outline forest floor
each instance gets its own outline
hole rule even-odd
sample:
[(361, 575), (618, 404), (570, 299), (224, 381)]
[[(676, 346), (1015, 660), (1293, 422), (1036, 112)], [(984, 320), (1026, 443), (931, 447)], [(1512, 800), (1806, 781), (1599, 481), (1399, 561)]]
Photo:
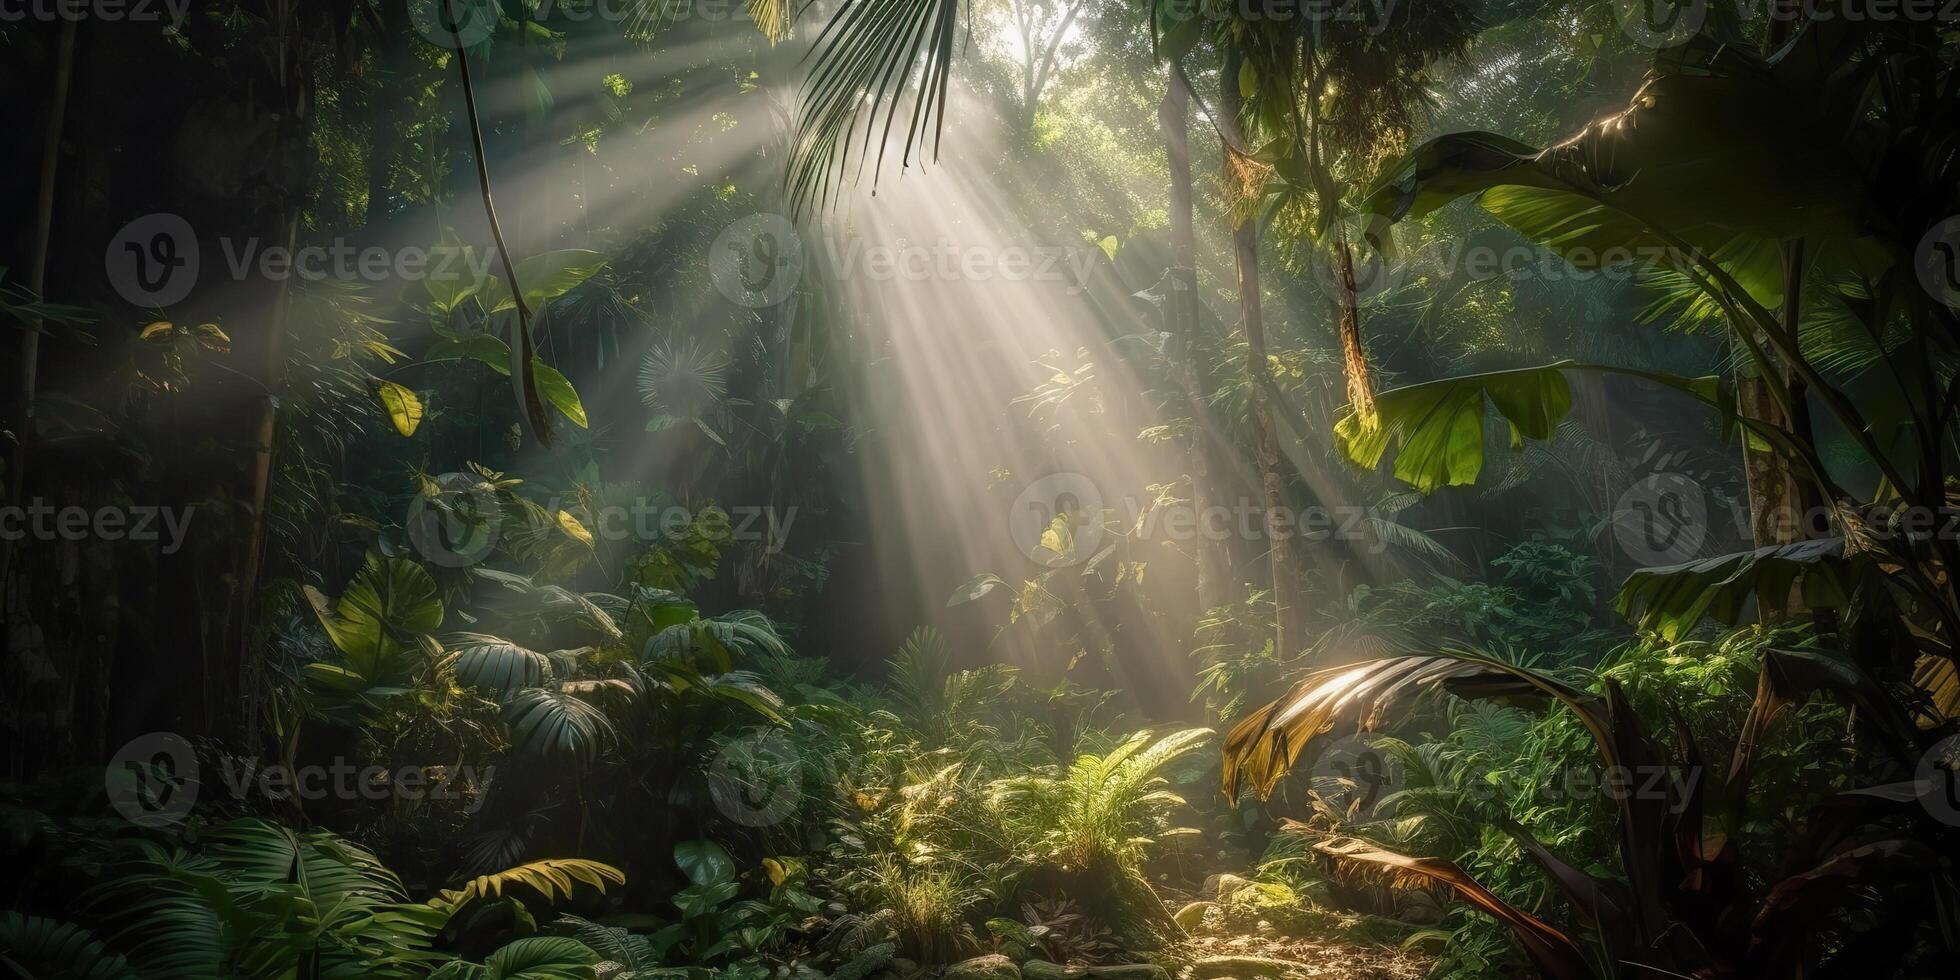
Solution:
[(1249, 980), (1266, 977), (1293, 980), (1421, 980), (1427, 965), (1424, 959), (1390, 946), (1363, 944), (1330, 937), (1275, 937), (1239, 935), (1235, 936), (1192, 936), (1176, 953), (1190, 964), (1177, 974), (1192, 980), (1216, 980), (1227, 977)]

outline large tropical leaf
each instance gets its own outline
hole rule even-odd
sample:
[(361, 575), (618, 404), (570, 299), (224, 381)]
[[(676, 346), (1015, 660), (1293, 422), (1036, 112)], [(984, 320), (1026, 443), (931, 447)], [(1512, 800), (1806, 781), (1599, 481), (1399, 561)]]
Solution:
[(1777, 250), (1761, 246), (1794, 237), (1805, 238), (1814, 260), (1845, 268), (1875, 258), (1859, 235), (1859, 202), (1865, 188), (1837, 143), (1816, 134), (1848, 132), (1857, 103), (1821, 97), (1819, 88), (1832, 79), (1804, 67), (1828, 40), (1821, 32), (1806, 29), (1804, 37), (1766, 64), (1741, 46), (1696, 45), (1658, 55), (1653, 73), (1625, 108), (1543, 151), (1492, 133), (1452, 133), (1419, 146), (1372, 187), (1365, 208), (1394, 220), (1422, 216), (1463, 195), (1480, 194), (1482, 205), (1499, 220), (1583, 269), (1636, 262), (1664, 268), (1691, 269), (1696, 254), (1722, 265), (1755, 302), (1773, 307), (1783, 287)]
[(466, 634), (450, 641), (457, 651), (453, 656), (453, 668), (460, 683), (486, 692), (500, 702), (510, 701), (519, 691), (540, 686), (550, 673), (550, 661), (545, 655), (525, 648), (500, 637), (478, 634)]
[(1525, 439), (1548, 440), (1571, 407), (1571, 390), (1564, 373), (1572, 369), (1629, 375), (1673, 387), (1718, 407), (1727, 405), (1716, 377), (1689, 379), (1666, 374), (1563, 361), (1543, 366), (1485, 373), (1406, 386), (1377, 395), (1374, 422), (1353, 411), (1336, 422), (1335, 437), (1349, 461), (1373, 470), (1391, 445), (1397, 446), (1393, 475), (1426, 494), (1444, 486), (1473, 484), (1481, 472), (1485, 454), (1485, 412), (1493, 405), (1509, 424), (1512, 448), (1522, 447)]
[(565, 691), (535, 688), (518, 692), (505, 705), (503, 714), (514, 748), (519, 752), (552, 761), (589, 762), (612, 732), (612, 725), (598, 708)]
[(419, 564), (404, 558), (386, 558), (372, 552), (336, 601), (308, 585), (304, 590), (311, 606), (330, 640), (347, 658), (350, 667), (363, 677), (381, 677), (390, 657), (401, 650), (403, 641), (412, 634), (428, 633), (441, 625), (445, 614), (433, 579)]
[(507, 889), (524, 888), (547, 903), (572, 898), (579, 884), (588, 885), (603, 895), (609, 885), (624, 884), (625, 874), (611, 865), (584, 859), (545, 859), (474, 878), (459, 888), (443, 890), (429, 902), (431, 906), (453, 910), (475, 900), (502, 896)]
[(1448, 653), (1394, 657), (1322, 669), (1310, 673), (1286, 695), (1251, 713), (1228, 730), (1224, 748), (1222, 779), (1227, 796), (1234, 799), (1243, 786), (1262, 796), (1292, 767), (1312, 740), (1343, 725), (1366, 731), (1379, 725), (1396, 699), (1444, 684), (1465, 696), (1532, 693), (1556, 697), (1574, 707), (1597, 735), (1607, 728), (1599, 698), (1541, 673), (1472, 654)]
[(578, 980), (595, 976), (594, 966), (598, 961), (596, 954), (576, 940), (563, 937), (531, 937), (517, 940), (501, 948), (486, 960), (487, 971), (486, 980)]
[(693, 884), (700, 886), (711, 886), (734, 880), (736, 875), (736, 867), (733, 859), (721, 845), (709, 840), (697, 839), (675, 843), (673, 850), (673, 856), (676, 864)]
[(1548, 980), (1590, 980), (1593, 974), (1578, 945), (1557, 928), (1513, 906), (1478, 883), (1453, 862), (1437, 858), (1413, 857), (1386, 850), (1363, 840), (1349, 838), (1320, 842), (1314, 849), (1339, 862), (1382, 871), (1393, 884), (1404, 888), (1415, 882), (1428, 887), (1440, 886), (1496, 918), (1510, 929), (1532, 961)]
[[(563, 249), (544, 252), (516, 262), (514, 267), (517, 281), (522, 284), (523, 296), (529, 307), (534, 310), (578, 286), (601, 270), (607, 263), (606, 257), (599, 252), (577, 249)], [(483, 284), (479, 297), (485, 311), (493, 314), (513, 309), (517, 305), (508, 285), (502, 278), (492, 275)]]
[(13, 912), (0, 913), (0, 975), (21, 980), (58, 977), (67, 980), (133, 980), (137, 975), (123, 956), (111, 950), (87, 930), (71, 923)]
[(255, 817), (229, 823), (205, 834), (195, 855), (139, 841), (134, 855), (115, 864), (115, 873), (86, 895), (86, 906), (117, 926), (110, 939), (145, 973), (156, 976), (287, 976), (306, 963), (321, 978), (411, 978), (426, 974), (432, 942), (446, 917), (426, 907), (406, 902), (402, 885), (370, 852), (325, 830), (299, 832)]
[(483, 964), (455, 960), (430, 975), (430, 980), (589, 980), (596, 976), (595, 966), (600, 962), (599, 955), (578, 940), (565, 937), (535, 936), (512, 941), (489, 956)]
[(1841, 605), (1846, 601), (1845, 582), (1841, 575), (1845, 539), (1833, 537), (1772, 546), (1673, 565), (1644, 568), (1631, 573), (1615, 599), (1616, 609), (1640, 629), (1656, 632), (1669, 641), (1682, 637), (1709, 616), (1731, 624), (1737, 622), (1750, 598), (1762, 595), (1780, 598), (1789, 595), (1793, 585), (1800, 585), (1805, 603), (1814, 609)]

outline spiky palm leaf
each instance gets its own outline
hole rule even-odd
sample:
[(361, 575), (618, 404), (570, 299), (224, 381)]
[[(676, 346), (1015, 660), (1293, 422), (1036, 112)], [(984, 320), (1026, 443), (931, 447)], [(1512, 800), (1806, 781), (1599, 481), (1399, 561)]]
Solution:
[(552, 761), (586, 762), (594, 757), (602, 744), (613, 735), (613, 725), (597, 707), (566, 691), (540, 688), (519, 691), (505, 705), (503, 714), (515, 751)]
[(8, 912), (0, 914), (0, 971), (20, 980), (44, 977), (58, 977), (70, 980), (134, 980), (136, 974), (124, 957), (113, 951), (83, 927), (52, 919)]
[(1287, 695), (1260, 708), (1234, 725), (1226, 735), (1222, 780), (1227, 797), (1235, 798), (1243, 787), (1263, 797), (1294, 764), (1313, 740), (1344, 724), (1365, 731), (1380, 725), (1395, 700), (1445, 684), (1456, 690), (1538, 692), (1571, 703), (1583, 716), (1597, 716), (1597, 697), (1544, 674), (1474, 654), (1454, 653), (1402, 656), (1322, 669), (1308, 674)]
[(211, 831), (197, 855), (141, 841), (113, 877), (87, 895), (86, 904), (118, 927), (108, 939), (145, 972), (160, 976), (279, 976), (310, 962), (320, 977), (421, 977), (435, 958), (432, 941), (448, 916), (437, 909), (407, 902), (401, 883), (372, 853), (323, 829), (301, 833), (264, 820), (246, 818)]
[(564, 915), (558, 921), (563, 925), (571, 927), (574, 937), (593, 951), (605, 962), (618, 964), (629, 972), (658, 970), (662, 965), (663, 959), (659, 950), (647, 936), (634, 933), (624, 928), (599, 924), (574, 915)]
[(950, 79), (961, 0), (843, 0), (814, 44), (786, 178), (791, 201), (798, 207), (826, 202), (851, 165), (854, 149), (860, 173), (876, 142), (874, 182), (881, 172), (888, 140), (901, 113), (900, 102), (907, 87), (917, 90), (906, 118), (901, 166), (910, 166), (915, 146), (923, 150), (928, 139), (936, 156)]
[(575, 938), (534, 936), (513, 941), (494, 952), (481, 964), (458, 961), (448, 964), (430, 976), (430, 980), (591, 980), (596, 974), (594, 967), (599, 961), (599, 955)]
[(1439, 858), (1413, 857), (1380, 848), (1366, 841), (1351, 838), (1325, 841), (1314, 848), (1346, 865), (1377, 869), (1394, 885), (1404, 888), (1416, 883), (1426, 886), (1442, 886), (1502, 921), (1511, 931), (1548, 980), (1590, 980), (1594, 975), (1578, 945), (1564, 933), (1540, 919), (1514, 907), (1478, 883), (1454, 863)]
[(551, 663), (546, 655), (530, 650), (504, 638), (481, 634), (462, 634), (449, 640), (455, 651), (450, 660), (459, 683), (484, 691), (500, 703), (509, 702), (522, 690), (539, 687), (552, 673)]
[(728, 360), (724, 355), (710, 351), (700, 344), (671, 344), (660, 341), (651, 347), (643, 359), (637, 380), (637, 387), (644, 405), (653, 411), (677, 420), (698, 420), (718, 406), (726, 393)]
[(474, 878), (460, 888), (443, 890), (428, 903), (432, 906), (454, 911), (474, 900), (502, 896), (507, 889), (522, 887), (540, 896), (548, 903), (571, 898), (580, 884), (588, 885), (603, 894), (609, 886), (625, 883), (624, 873), (610, 865), (586, 859), (544, 859)]

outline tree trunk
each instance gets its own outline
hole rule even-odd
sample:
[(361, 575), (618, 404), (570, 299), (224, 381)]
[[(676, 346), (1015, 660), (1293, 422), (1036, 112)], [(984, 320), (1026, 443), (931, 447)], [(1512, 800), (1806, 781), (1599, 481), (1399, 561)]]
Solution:
[[(242, 736), (244, 745), (258, 747), (261, 714), (257, 707), (263, 686), (264, 665), (254, 649), (258, 628), (261, 588), (265, 575), (270, 495), (284, 365), (284, 340), (291, 297), (289, 281), (284, 278), (265, 283), (263, 290), (246, 290), (240, 309), (251, 329), (233, 333), (249, 363), (254, 363), (259, 390), (254, 395), (245, 434), (249, 446), (244, 497), (250, 504), (244, 546), (239, 554), (228, 647), (233, 662), (218, 666), (205, 681), (220, 713), (236, 712), (214, 727)], [(266, 239), (290, 250), (296, 247), (301, 212), (310, 196), (316, 171), (311, 143), (313, 91), (304, 54), (305, 32), (296, 7), (281, 5), (267, 19), (265, 89), (249, 98), (248, 113), (273, 120), (275, 158), (303, 162), (267, 171), (263, 202), (251, 219)]]
[(1336, 240), (1339, 264), (1338, 274), (1339, 338), (1342, 350), (1346, 391), (1351, 408), (1359, 417), (1364, 425), (1371, 427), (1377, 424), (1374, 389), (1361, 335), (1358, 290), (1354, 270), (1352, 245), (1342, 228)]
[(1201, 333), (1193, 223), (1193, 192), (1188, 137), (1190, 95), (1174, 65), (1167, 73), (1167, 92), (1159, 108), (1159, 121), (1165, 137), (1170, 180), (1170, 241), (1171, 263), (1166, 311), (1173, 343), (1179, 348), (1171, 353), (1191, 418), (1188, 451), (1190, 471), (1191, 505), (1200, 522), (1193, 543), (1196, 591), (1200, 608), (1207, 611), (1225, 601), (1219, 543), (1211, 538), (1202, 522), (1213, 502), (1210, 458), (1214, 436), (1200, 360), (1206, 349)]
[[(31, 266), (25, 287), (38, 299), (44, 298), (56, 185), (78, 27), (75, 18), (63, 19), (57, 47), (55, 79), (43, 147), (33, 229)], [(39, 377), (39, 344), (43, 323), (37, 322), (23, 332), (19, 344), (17, 438), (9, 474), (9, 502), (18, 503), (23, 495), (26, 468), (35, 426), (35, 406)]]
[[(1272, 385), (1260, 296), (1259, 219), (1255, 213), (1232, 225), (1241, 321), (1247, 344), (1246, 370), (1249, 386), (1249, 409), (1255, 432), (1255, 460), (1268, 516), (1282, 513), (1285, 499), (1279, 438), (1272, 414), (1270, 393)], [(1266, 530), (1272, 595), (1275, 606), (1275, 653), (1284, 657), (1289, 651), (1287, 644), (1296, 640), (1298, 578), (1290, 530), (1281, 532), (1268, 520)], [(1236, 126), (1243, 106), (1237, 83), (1242, 57), (1228, 49), (1221, 78), (1221, 113), (1225, 125)], [(1229, 145), (1224, 148), (1225, 177), (1229, 181), (1235, 166), (1234, 152)]]
[[(1745, 436), (1743, 452), (1751, 535), (1756, 547), (1793, 543), (1806, 537), (1807, 514), (1822, 500), (1810, 482), (1797, 476), (1791, 459), (1771, 449), (1755, 450)], [(1774, 399), (1769, 383), (1761, 376), (1737, 377), (1738, 414), (1786, 430), (1801, 444), (1815, 448), (1806, 385), (1787, 364), (1758, 365), (1762, 371), (1772, 371), (1789, 393), (1789, 411)], [(1801, 239), (1783, 244), (1784, 295), (1779, 314), (1781, 328), (1791, 350), (1798, 350), (1803, 287), (1804, 245)], [(1775, 0), (1772, 5), (1780, 15), (1772, 17), (1762, 45), (1766, 54), (1786, 42), (1793, 24), (1793, 5), (1786, 0)], [(1760, 620), (1766, 623), (1780, 622), (1802, 605), (1801, 592), (1793, 586), (1790, 596), (1775, 599), (1758, 598)], [(1768, 347), (1761, 335), (1756, 337), (1758, 347)]]

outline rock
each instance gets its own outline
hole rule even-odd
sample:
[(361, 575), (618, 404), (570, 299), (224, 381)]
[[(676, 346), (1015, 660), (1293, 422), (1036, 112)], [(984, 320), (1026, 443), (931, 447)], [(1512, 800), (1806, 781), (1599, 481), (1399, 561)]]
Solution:
[(1217, 907), (1214, 902), (1196, 901), (1186, 905), (1174, 915), (1174, 919), (1179, 926), (1188, 932), (1196, 931), (1202, 925), (1205, 913), (1209, 910)]
[(1169, 980), (1168, 972), (1161, 966), (1145, 963), (1088, 967), (1087, 973), (1088, 980)]
[(867, 948), (830, 972), (831, 980), (866, 980), (891, 965), (897, 946), (891, 942)]
[(1011, 959), (1001, 954), (991, 954), (973, 958), (948, 966), (943, 973), (944, 980), (1022, 980), (1022, 972)]
[(1067, 967), (1044, 961), (1028, 961), (1022, 965), (1022, 977), (1026, 980), (1169, 980), (1169, 974), (1163, 967), (1149, 963), (1096, 966), (1075, 966)]
[(1021, 969), (1024, 980), (1076, 980), (1087, 973), (1080, 968), (1068, 968), (1054, 963), (1037, 960), (1023, 962)]
[(1204, 898), (1221, 901), (1229, 901), (1232, 895), (1241, 889), (1254, 883), (1241, 877), (1227, 873), (1219, 873), (1208, 876), (1200, 889), (1200, 895)]
[(1304, 972), (1303, 965), (1288, 961), (1255, 956), (1213, 956), (1193, 961), (1189, 967), (1191, 975), (1202, 980), (1224, 980), (1228, 978), (1277, 978)]

